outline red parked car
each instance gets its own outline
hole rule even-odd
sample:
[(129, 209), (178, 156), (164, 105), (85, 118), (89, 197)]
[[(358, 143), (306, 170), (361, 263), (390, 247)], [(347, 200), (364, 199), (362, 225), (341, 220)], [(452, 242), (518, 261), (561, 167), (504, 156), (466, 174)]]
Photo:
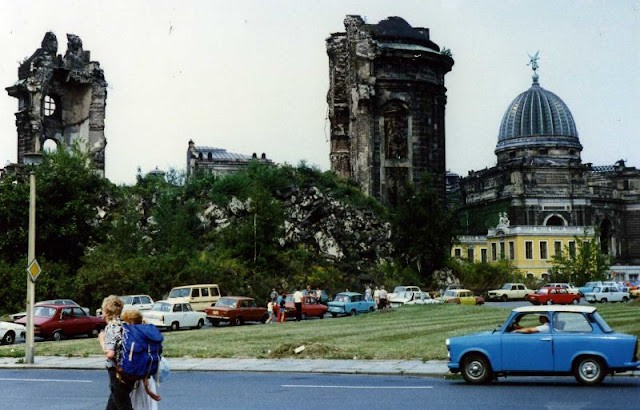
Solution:
[[(319, 303), (315, 297), (311, 296), (303, 296), (302, 301), (302, 318), (305, 319), (309, 317), (318, 317), (321, 319), (323, 319), (326, 312), (327, 312), (328, 308), (326, 305)], [(287, 312), (287, 317), (295, 317), (296, 314), (295, 305), (293, 301), (293, 294), (288, 294), (286, 298), (285, 305)]]
[(263, 307), (258, 307), (254, 298), (238, 296), (225, 296), (219, 298), (215, 305), (204, 309), (208, 319), (213, 326), (217, 326), (222, 322), (227, 322), (231, 325), (242, 325), (246, 322), (252, 321), (265, 323), (268, 318), (267, 309)]
[[(67, 337), (87, 334), (90, 337), (97, 337), (100, 331), (105, 328), (106, 324), (105, 320), (101, 317), (91, 316), (81, 307), (75, 306), (48, 304), (42, 304), (34, 306), (34, 335), (45, 339), (49, 338), (57, 341)], [(16, 321), (15, 323), (26, 324), (26, 316)]]
[(526, 300), (527, 300), (534, 305), (548, 304), (546, 305), (557, 304), (578, 304), (581, 298), (580, 294), (569, 293), (566, 289), (553, 287), (542, 287), (534, 293), (526, 296)]

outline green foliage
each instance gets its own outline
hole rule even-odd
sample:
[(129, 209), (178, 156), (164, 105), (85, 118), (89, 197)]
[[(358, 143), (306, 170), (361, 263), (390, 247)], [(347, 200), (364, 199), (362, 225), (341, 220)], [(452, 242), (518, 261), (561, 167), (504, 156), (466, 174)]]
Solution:
[(514, 269), (510, 261), (505, 259), (494, 262), (475, 262), (471, 263), (457, 259), (453, 259), (450, 264), (454, 274), (465, 287), (473, 291), (477, 294), (484, 294), (489, 290), (495, 289), (500, 287), (507, 282), (515, 282), (524, 283), (524, 277), (522, 273)]
[(392, 221), (394, 234), (392, 239), (394, 246), (398, 253), (398, 263), (416, 270), (424, 282), (429, 282), (433, 271), (443, 266), (448, 259), (448, 254), (452, 241), (453, 236), (454, 216), (443, 208), (437, 193), (431, 188), (430, 178), (426, 178), (417, 187), (407, 186), (393, 211)]
[(600, 280), (604, 280), (608, 269), (610, 265), (610, 258), (601, 251), (596, 235), (590, 236), (585, 232), (582, 237), (576, 236), (574, 238), (576, 246), (575, 252), (571, 252), (567, 245), (560, 255), (554, 255), (553, 257), (550, 280), (556, 282), (567, 282), (581, 285), (589, 281)]
[(510, 205), (508, 200), (494, 202), (493, 204), (485, 205), (475, 208), (468, 208), (457, 213), (458, 216), (456, 230), (462, 234), (471, 234), (486, 235), (488, 229), (496, 226), (498, 222), (498, 217), (499, 213), (507, 211)]

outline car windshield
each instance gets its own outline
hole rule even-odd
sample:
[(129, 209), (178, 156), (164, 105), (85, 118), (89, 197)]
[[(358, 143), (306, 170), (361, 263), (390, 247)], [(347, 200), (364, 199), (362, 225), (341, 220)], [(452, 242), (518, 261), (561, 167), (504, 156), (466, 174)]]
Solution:
[(403, 286), (396, 286), (393, 291), (393, 293), (398, 293), (403, 292), (405, 291), (405, 287)]
[(334, 299), (335, 302), (349, 302), (349, 296), (340, 294), (338, 294)]
[(175, 288), (177, 289), (172, 289), (169, 295), (170, 298), (186, 297), (190, 296), (190, 289), (188, 288)]
[(593, 287), (597, 285), (597, 282), (587, 282), (585, 285), (585, 287)]
[(215, 307), (236, 307), (236, 301), (235, 299), (227, 298), (221, 298), (216, 302)]
[(122, 299), (124, 304), (132, 304), (133, 300), (133, 297), (131, 296), (121, 296), (120, 298)]
[(510, 284), (505, 284), (500, 288), (503, 290), (511, 290), (512, 285)]
[(551, 288), (541, 288), (536, 291), (537, 294), (547, 294), (549, 289)]
[(45, 317), (49, 318), (53, 317), (56, 311), (56, 309), (49, 307), (40, 306), (35, 306), (34, 309), (34, 316), (41, 317)]
[(593, 293), (597, 293), (601, 292), (601, 288), (599, 287), (594, 287), (592, 290)]
[(152, 310), (157, 311), (165, 312), (169, 312), (173, 309), (171, 309), (171, 304), (164, 302), (156, 302), (154, 305)]

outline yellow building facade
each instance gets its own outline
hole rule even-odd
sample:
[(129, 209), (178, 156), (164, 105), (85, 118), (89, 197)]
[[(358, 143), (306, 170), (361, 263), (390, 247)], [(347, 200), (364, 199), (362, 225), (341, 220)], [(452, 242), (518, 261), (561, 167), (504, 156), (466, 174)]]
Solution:
[(510, 226), (506, 215), (502, 215), (498, 227), (488, 230), (487, 236), (471, 235), (459, 236), (451, 251), (451, 256), (471, 262), (492, 262), (504, 259), (509, 261), (516, 269), (528, 277), (544, 280), (548, 279), (549, 271), (553, 265), (553, 256), (561, 253), (566, 250), (570, 253), (575, 253), (578, 246), (575, 242), (586, 235), (592, 238), (595, 232), (594, 227), (576, 226)]

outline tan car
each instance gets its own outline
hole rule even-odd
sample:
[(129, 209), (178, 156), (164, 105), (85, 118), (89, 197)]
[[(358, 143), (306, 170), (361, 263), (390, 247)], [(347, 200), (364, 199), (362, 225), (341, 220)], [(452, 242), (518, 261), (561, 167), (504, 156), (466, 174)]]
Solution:
[(217, 284), (199, 284), (176, 287), (172, 288), (166, 301), (175, 302), (189, 303), (194, 311), (204, 311), (205, 308), (213, 306), (217, 302), (221, 295), (220, 289)]
[(470, 290), (466, 289), (453, 289), (445, 291), (442, 297), (444, 303), (468, 305), (480, 305), (484, 304), (484, 299), (480, 296), (475, 296)]

